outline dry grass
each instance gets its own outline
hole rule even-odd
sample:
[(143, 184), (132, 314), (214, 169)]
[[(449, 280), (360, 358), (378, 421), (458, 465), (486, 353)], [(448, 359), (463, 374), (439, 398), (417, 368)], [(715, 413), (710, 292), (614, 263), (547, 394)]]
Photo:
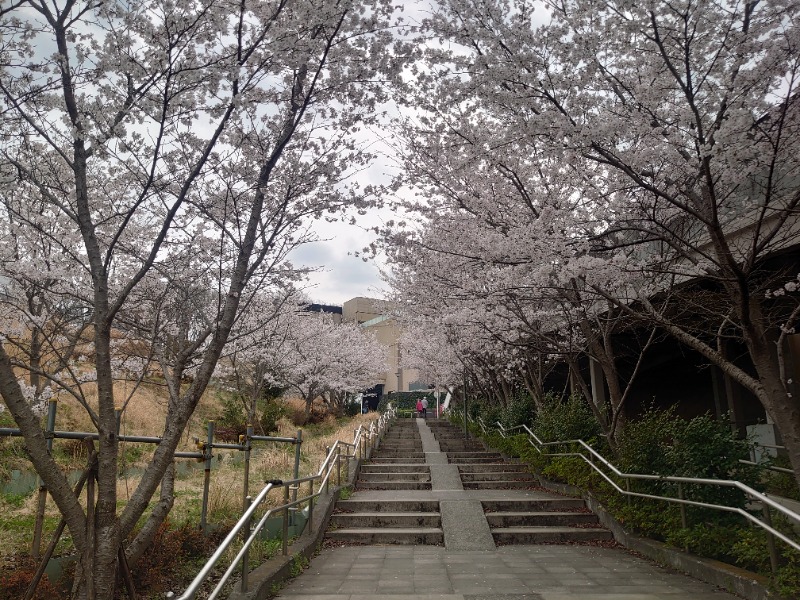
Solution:
[[(208, 521), (213, 524), (230, 523), (242, 513), (243, 465), (240, 451), (220, 449), (215, 450), (210, 482)], [(339, 440), (352, 442), (354, 430), (362, 423), (367, 424), (377, 416), (373, 413), (337, 422), (332, 416), (313, 426), (304, 427), (300, 469), (300, 477), (316, 474), (325, 456), (325, 450)], [(33, 524), (38, 494), (34, 492), (24, 498), (11, 498), (0, 495), (0, 536), (4, 543), (0, 547), (0, 567), (6, 558), (16, 553), (29, 551), (32, 539)], [(139, 387), (124, 413), (120, 433), (132, 435), (159, 435), (163, 429), (166, 412), (165, 390), (153, 384)], [(251, 460), (250, 495), (255, 496), (268, 479), (291, 479), (293, 472), (296, 448), (292, 444), (269, 442), (255, 442)], [(175, 485), (175, 504), (169, 520), (175, 524), (199, 524), (204, 474), (202, 464), (198, 464), (186, 475), (178, 475)], [(129, 467), (146, 465), (152, 455), (152, 445), (123, 443), (120, 461), (128, 470), (118, 481), (117, 490), (120, 509), (125, 504), (139, 483), (139, 476), (131, 473)], [(213, 392), (209, 392), (203, 399), (181, 443), (181, 450), (195, 450), (191, 437), (205, 438), (205, 419), (217, 417), (221, 410)], [(73, 399), (59, 401), (56, 428), (62, 430), (93, 431), (93, 426), (85, 410)], [(60, 519), (60, 515), (52, 499), (47, 499), (44, 544)], [(299, 429), (287, 418), (281, 418), (277, 437), (294, 437)], [(301, 400), (289, 402), (288, 413), (296, 413), (303, 405)], [(279, 505), (283, 497), (277, 492), (268, 499), (267, 506)], [(75, 455), (69, 460), (78, 469), (85, 463), (85, 457)], [(121, 397), (129, 391), (122, 382), (114, 389)], [(65, 540), (58, 548), (65, 552), (69, 539)], [(63, 444), (65, 440), (56, 440), (56, 444)], [(90, 402), (97, 401), (90, 393)]]

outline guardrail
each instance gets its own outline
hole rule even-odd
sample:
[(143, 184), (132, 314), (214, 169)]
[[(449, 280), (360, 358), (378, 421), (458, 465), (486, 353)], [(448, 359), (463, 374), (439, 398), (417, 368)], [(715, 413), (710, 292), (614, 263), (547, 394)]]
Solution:
[[(166, 598), (177, 600), (192, 600), (213, 569), (242, 533), (245, 538), (242, 547), (208, 596), (208, 600), (215, 600), (236, 570), (241, 568), (241, 580), (240, 591), (247, 592), (249, 568), (249, 548), (260, 535), (271, 515), (281, 514), (283, 521), (281, 536), (283, 556), (288, 554), (288, 533), (290, 513), (299, 510), (304, 503), (308, 508), (307, 526), (312, 527), (314, 501), (324, 492), (328, 492), (332, 476), (336, 475), (336, 485), (342, 485), (342, 459), (367, 458), (371, 449), (374, 449), (396, 412), (391, 408), (367, 428), (360, 426), (355, 430), (352, 442), (337, 441), (329, 450), (316, 475), (290, 480), (270, 480), (255, 498), (247, 497), (247, 509), (184, 592), (177, 598), (173, 592), (167, 593)], [(283, 489), (283, 503), (267, 510), (253, 526), (255, 514), (271, 492), (278, 489)], [(309, 484), (308, 495), (297, 498), (301, 484)], [(349, 459), (344, 466), (349, 470)]]
[[(544, 442), (525, 425), (518, 426), (506, 429), (499, 421), (488, 427), (480, 417), (472, 421), (477, 423), (485, 434), (490, 428), (499, 432), (502, 437), (506, 438), (510, 435), (527, 435), (527, 439), (531, 446), (541, 454), (553, 457), (576, 457), (581, 459), (619, 494), (629, 497), (636, 497), (675, 503), (681, 505), (681, 518), (684, 529), (688, 526), (685, 506), (694, 506), (718, 510), (737, 514), (766, 531), (771, 565), (773, 572), (777, 569), (779, 557), (775, 545), (775, 537), (797, 550), (800, 550), (800, 544), (774, 528), (772, 522), (771, 509), (776, 511), (787, 518), (796, 529), (800, 524), (800, 514), (794, 512), (762, 493), (736, 480), (725, 480), (629, 473), (623, 472), (584, 441), (579, 439)], [(750, 512), (738, 507), (701, 502), (685, 498), (683, 486), (689, 484), (737, 488), (754, 502), (761, 505), (763, 521)], [(630, 491), (630, 481), (641, 480), (676, 483), (678, 492), (677, 497)], [(550, 452), (550, 448), (570, 445), (579, 447), (578, 451)], [(626, 482), (626, 488), (621, 487), (612, 477)], [(512, 434), (513, 430), (521, 430), (525, 433)]]

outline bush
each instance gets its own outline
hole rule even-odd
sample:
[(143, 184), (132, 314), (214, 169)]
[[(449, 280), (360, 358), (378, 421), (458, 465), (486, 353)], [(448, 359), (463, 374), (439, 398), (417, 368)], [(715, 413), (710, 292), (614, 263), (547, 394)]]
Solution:
[[(754, 488), (760, 487), (757, 467), (741, 464), (739, 460), (749, 460), (749, 444), (746, 440), (737, 439), (728, 424), (716, 421), (706, 414), (694, 418), (687, 422), (679, 420), (675, 422), (673, 442), (665, 451), (670, 475), (686, 477), (718, 479), (734, 479)], [(745, 494), (736, 488), (716, 486), (689, 486), (685, 491), (685, 496), (690, 499), (702, 502), (722, 504), (744, 508), (748, 502)]]
[(509, 404), (503, 412), (501, 420), (506, 429), (522, 425), (526, 425), (530, 427), (534, 422), (536, 415), (536, 409), (534, 401), (530, 395), (521, 393), (514, 396)]
[(532, 429), (537, 436), (544, 441), (553, 441), (581, 439), (589, 443), (597, 441), (601, 436), (601, 430), (585, 399), (575, 396), (569, 398), (565, 400), (549, 394), (544, 400), (542, 406), (537, 415)]
[(344, 405), (344, 415), (348, 417), (354, 417), (361, 414), (362, 408), (361, 404), (358, 402), (349, 402)]
[(216, 543), (205, 536), (196, 526), (186, 524), (176, 529), (171, 529), (169, 523), (165, 522), (161, 526), (155, 536), (152, 547), (142, 557), (132, 571), (135, 586), (137, 590), (146, 590), (152, 593), (162, 593), (167, 591), (179, 574), (179, 566), (183, 564), (192, 563), (192, 559), (204, 559), (209, 555), (209, 551)]
[(731, 549), (740, 542), (744, 528), (725, 524), (701, 523), (685, 529), (680, 528), (671, 532), (666, 538), (667, 543), (680, 548), (684, 548), (696, 555), (729, 562), (736, 562)]
[[(17, 600), (24, 597), (26, 591), (32, 580), (38, 566), (34, 559), (24, 555), (18, 555), (7, 561), (4, 571), (0, 571), (0, 600)], [(45, 574), (40, 581), (33, 600), (49, 600), (60, 596), (59, 591), (49, 580)]]
[(246, 426), (247, 416), (242, 399), (237, 393), (219, 393), (219, 397), (222, 405), (222, 413), (216, 418), (216, 425), (220, 427), (238, 429)]
[[(800, 501), (800, 491), (796, 480), (792, 474), (768, 470), (763, 473), (764, 479), (764, 484), (767, 492), (776, 495), (795, 500)], [(787, 457), (783, 456), (777, 456), (768, 460), (767, 464), (771, 466), (783, 468), (791, 468), (791, 464)]]
[(428, 397), (429, 407), (435, 406), (435, 399), (433, 392), (419, 391), (414, 391), (410, 392), (391, 392), (383, 396), (378, 406), (378, 412), (383, 413), (388, 409), (388, 404), (391, 402), (394, 407), (399, 410), (409, 410), (414, 411), (416, 408), (416, 402), (424, 397)]
[(259, 420), (259, 425), (264, 435), (269, 435), (278, 431), (278, 422), (285, 414), (285, 409), (280, 403), (273, 399), (264, 401)]

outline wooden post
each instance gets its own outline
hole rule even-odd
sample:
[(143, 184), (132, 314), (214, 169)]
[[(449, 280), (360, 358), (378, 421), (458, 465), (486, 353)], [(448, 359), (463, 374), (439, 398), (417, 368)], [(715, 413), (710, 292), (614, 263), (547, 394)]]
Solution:
[(118, 560), (121, 577), (129, 599), (132, 600), (136, 600), (136, 594), (131, 572), (127, 560), (124, 549), (121, 545), (118, 550)]

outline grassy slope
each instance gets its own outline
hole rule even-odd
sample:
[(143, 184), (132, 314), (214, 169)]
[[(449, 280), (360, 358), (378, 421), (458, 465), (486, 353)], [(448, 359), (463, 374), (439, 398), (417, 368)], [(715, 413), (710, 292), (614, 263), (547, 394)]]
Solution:
[[(209, 494), (209, 522), (213, 524), (228, 523), (237, 518), (241, 511), (243, 474), (240, 451), (232, 450), (215, 450)], [(15, 554), (30, 552), (37, 493), (21, 497), (0, 495), (0, 570)], [(374, 419), (374, 414), (337, 421), (331, 418), (323, 423), (304, 428), (304, 442), (301, 455), (300, 476), (316, 473), (324, 457), (325, 446), (331, 446), (338, 438), (350, 442), (357, 424)], [(150, 384), (136, 391), (124, 414), (121, 425), (121, 434), (159, 436), (166, 411), (166, 399), (163, 388)], [(291, 477), (294, 463), (294, 446), (287, 444), (258, 442), (251, 461), (250, 494), (255, 495), (266, 479)], [(179, 475), (175, 488), (175, 506), (170, 517), (171, 524), (178, 526), (185, 523), (193, 527), (199, 523), (204, 469), (199, 464), (187, 473)], [(145, 466), (152, 452), (152, 445), (123, 443), (120, 462), (125, 471), (118, 481), (119, 505), (123, 506), (138, 483), (136, 468)], [(209, 391), (198, 408), (178, 449), (190, 451), (197, 450), (193, 438), (206, 439), (205, 422), (221, 414), (222, 406), (213, 391)], [(30, 470), (21, 439), (0, 439), (0, 478), (8, 478), (11, 469)], [(58, 430), (94, 431), (91, 422), (83, 409), (75, 401), (65, 400), (59, 403), (56, 425)], [(77, 441), (55, 440), (54, 455), (69, 469), (80, 469), (85, 462), (85, 454)], [(47, 500), (44, 545), (49, 541), (49, 535), (56, 527), (60, 517), (52, 500)], [(298, 429), (285, 417), (279, 421), (279, 437), (294, 437)], [(65, 534), (56, 554), (69, 552), (69, 541)], [(123, 399), (129, 391), (119, 383), (118, 396)], [(0, 426), (12, 426), (4, 412)], [(287, 413), (297, 412), (297, 407), (287, 406)]]

